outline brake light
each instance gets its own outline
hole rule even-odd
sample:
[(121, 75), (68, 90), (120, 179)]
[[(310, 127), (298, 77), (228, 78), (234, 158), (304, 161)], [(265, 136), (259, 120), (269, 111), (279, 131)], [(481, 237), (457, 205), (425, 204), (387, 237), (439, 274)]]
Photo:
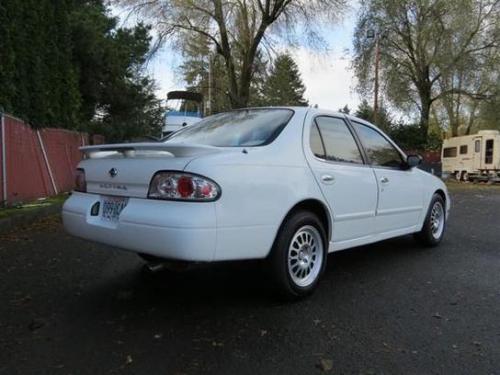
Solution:
[(78, 168), (77, 170), (76, 168), (75, 183), (75, 189), (73, 190), (80, 192), (86, 192), (87, 190), (86, 182), (85, 173), (84, 169), (80, 168)]
[(153, 177), (150, 184), (148, 194), (148, 198), (154, 199), (171, 200), (198, 201), (213, 201), (219, 198), (221, 191), (219, 186), (213, 181), (205, 177), (194, 174), (168, 171), (162, 171), (156, 173)]
[(178, 195), (179, 193), (182, 198), (186, 198), (189, 197), (193, 194), (193, 190), (194, 191), (192, 178), (187, 176), (182, 176), (178, 179), (177, 184), (177, 189)]

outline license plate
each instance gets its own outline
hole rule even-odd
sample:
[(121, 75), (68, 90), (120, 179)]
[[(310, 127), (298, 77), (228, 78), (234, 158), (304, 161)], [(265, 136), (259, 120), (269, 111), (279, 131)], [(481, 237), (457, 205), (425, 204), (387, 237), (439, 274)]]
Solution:
[(102, 197), (102, 211), (101, 215), (102, 219), (115, 222), (118, 221), (120, 214), (127, 204), (128, 202), (128, 198), (120, 197), (112, 197), (106, 196), (108, 197)]

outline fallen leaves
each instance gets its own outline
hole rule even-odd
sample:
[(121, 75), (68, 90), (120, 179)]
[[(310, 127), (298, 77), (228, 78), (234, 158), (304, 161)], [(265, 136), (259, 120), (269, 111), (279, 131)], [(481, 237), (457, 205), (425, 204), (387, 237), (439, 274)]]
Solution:
[(321, 359), (318, 365), (318, 369), (319, 368), (324, 372), (328, 372), (332, 370), (333, 368), (333, 361), (330, 359), (323, 359), (325, 358)]

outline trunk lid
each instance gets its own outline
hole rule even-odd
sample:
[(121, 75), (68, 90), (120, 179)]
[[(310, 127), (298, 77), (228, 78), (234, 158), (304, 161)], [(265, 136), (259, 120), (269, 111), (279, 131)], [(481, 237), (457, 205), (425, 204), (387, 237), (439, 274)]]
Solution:
[(80, 147), (86, 158), (80, 163), (79, 167), (84, 169), (87, 185), (87, 192), (108, 195), (146, 198), (150, 182), (154, 174), (161, 170), (173, 170), (182, 171), (190, 161), (198, 157), (221, 151), (217, 147), (197, 145), (154, 143), (130, 143), (126, 144), (117, 144)]

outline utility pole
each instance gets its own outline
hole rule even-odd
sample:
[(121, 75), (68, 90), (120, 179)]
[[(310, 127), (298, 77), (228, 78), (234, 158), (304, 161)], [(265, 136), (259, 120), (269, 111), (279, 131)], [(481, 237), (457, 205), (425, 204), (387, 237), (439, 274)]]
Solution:
[(380, 38), (380, 34), (371, 28), (367, 32), (367, 39), (374, 39), (375, 45), (375, 71), (374, 94), (373, 117), (373, 122), (376, 126), (377, 122), (377, 118), (379, 107), (378, 99), (379, 93), (379, 76), (380, 54), (380, 43), (379, 45)]
[(373, 122), (376, 126), (377, 124), (377, 118), (379, 107), (378, 101), (379, 89), (379, 72), (380, 56), (380, 52), (379, 37), (380, 36), (376, 35), (375, 40), (375, 72), (374, 95), (374, 102), (373, 111), (374, 109), (373, 118)]
[(208, 56), (208, 94), (207, 113), (204, 115), (212, 115), (213, 111), (212, 105), (213, 97), (213, 62), (212, 53), (213, 52), (209, 51)]

